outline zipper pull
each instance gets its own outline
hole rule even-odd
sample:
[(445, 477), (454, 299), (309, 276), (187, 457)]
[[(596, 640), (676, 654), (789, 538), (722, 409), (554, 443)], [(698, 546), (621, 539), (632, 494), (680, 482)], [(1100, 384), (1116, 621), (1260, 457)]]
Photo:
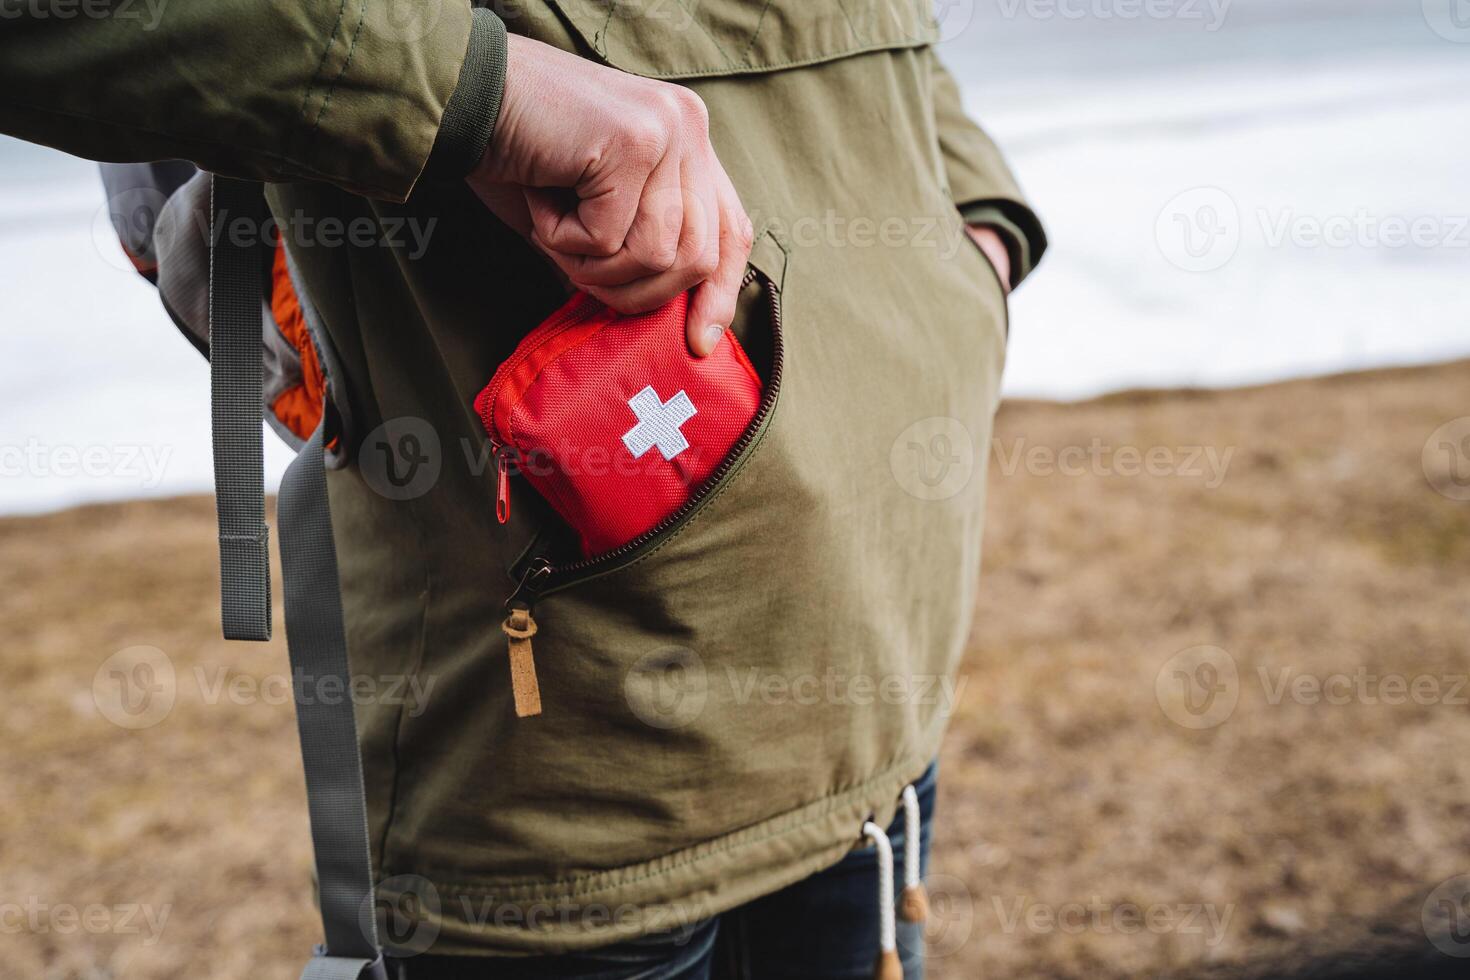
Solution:
[(529, 607), (518, 605), (511, 608), (502, 626), (503, 632), (507, 635), (512, 691), (517, 717), (538, 716), (542, 710), (538, 681), (533, 656), (531, 639), (538, 630)]
[(551, 563), (544, 558), (536, 558), (528, 566), (505, 605), (507, 615), (501, 627), (507, 638), (512, 690), (517, 717), (540, 715), (542, 707), (532, 648), (531, 639), (538, 630), (531, 612), (531, 602), (539, 585), (551, 572)]
[(498, 522), (503, 525), (508, 522), (510, 515), (510, 460), (515, 450), (509, 446), (497, 445), (494, 450), (497, 464), (497, 481), (496, 514)]

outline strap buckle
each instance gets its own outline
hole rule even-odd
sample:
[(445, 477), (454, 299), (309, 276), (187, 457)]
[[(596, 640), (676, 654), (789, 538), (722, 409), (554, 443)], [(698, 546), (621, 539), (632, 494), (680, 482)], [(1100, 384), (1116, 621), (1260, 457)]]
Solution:
[[(302, 977), (350, 977), (356, 980), (395, 980), (394, 976), (390, 974), (384, 954), (380, 949), (377, 953), (376, 958), (371, 961), (355, 957), (339, 957), (331, 955), (324, 944), (319, 944), (314, 947), (313, 958), (308, 965)], [(357, 972), (351, 971), (355, 963)]]

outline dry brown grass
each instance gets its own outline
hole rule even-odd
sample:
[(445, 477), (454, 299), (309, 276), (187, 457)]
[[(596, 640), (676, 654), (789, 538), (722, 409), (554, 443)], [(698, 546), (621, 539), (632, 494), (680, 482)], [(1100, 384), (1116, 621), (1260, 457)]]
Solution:
[[(1425, 895), (1438, 881), (1470, 870), (1470, 711), (1458, 704), (1304, 704), (1270, 697), (1282, 671), (1319, 676), (1365, 672), (1437, 679), (1442, 691), (1470, 672), (1470, 509), (1430, 490), (1419, 460), (1428, 433), (1469, 410), (1470, 362), (1215, 393), (1140, 391), (1073, 406), (1022, 402), (1004, 406), (996, 433), (1006, 459), (1018, 447), (1112, 446), (1234, 449), (1224, 481), (1211, 489), (1205, 476), (1003, 471), (993, 454), (986, 572), (964, 690), (942, 764), (933, 977), (1263, 976), (1294, 951), (1425, 947), (1417, 918)], [(218, 675), (261, 678), (284, 670), (284, 645), (234, 646), (218, 640), (211, 501), (188, 499), (131, 503), (0, 522), (0, 616), (9, 646), (0, 667), (5, 751), (0, 757), (0, 902), (109, 908), (101, 931), (53, 919), (43, 932), (0, 927), (0, 973), (7, 977), (291, 977), (315, 937), (303, 801), (289, 705), (206, 703)], [(97, 713), (93, 677), (110, 653), (138, 643), (168, 650), (181, 677), (177, 702), (162, 724), (126, 732)], [(1193, 731), (1169, 721), (1156, 696), (1155, 680), (1171, 655), (1201, 644), (1224, 648), (1238, 667), (1237, 707), (1220, 725)], [(1112, 911), (1129, 907), (1206, 913), (1185, 925), (1121, 932)], [(170, 914), (157, 943), (140, 917), (121, 930), (122, 904)], [(1091, 905), (1105, 910), (1057, 927), (1026, 917)]]

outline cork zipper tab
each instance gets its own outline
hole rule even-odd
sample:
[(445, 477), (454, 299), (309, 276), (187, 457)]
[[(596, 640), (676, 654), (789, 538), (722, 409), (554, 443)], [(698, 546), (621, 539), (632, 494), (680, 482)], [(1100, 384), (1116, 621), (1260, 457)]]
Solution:
[(507, 635), (513, 698), (517, 717), (538, 716), (542, 710), (538, 681), (534, 662), (531, 639), (538, 630), (529, 608), (524, 606), (516, 606), (511, 609), (502, 626), (503, 632)]

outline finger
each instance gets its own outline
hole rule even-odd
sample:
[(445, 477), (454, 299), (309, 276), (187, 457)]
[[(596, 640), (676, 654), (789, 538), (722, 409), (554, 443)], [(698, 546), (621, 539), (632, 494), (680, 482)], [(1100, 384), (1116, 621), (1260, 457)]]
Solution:
[(739, 294), (752, 244), (752, 226), (733, 186), (721, 169), (720, 192), (720, 228), (718, 238), (719, 253), (715, 272), (696, 287), (691, 301), (687, 328), (689, 345), (692, 352), (701, 357), (711, 354), (734, 319)]
[(638, 209), (621, 250), (614, 256), (569, 256), (567, 272), (577, 280), (593, 285), (617, 286), (647, 276), (669, 271), (678, 259), (678, 250), (685, 223), (684, 193), (681, 187), (681, 162), (677, 154), (671, 153), (664, 157), (651, 173), (641, 196)]
[(718, 190), (711, 173), (705, 168), (691, 166), (686, 169), (683, 190), (683, 223), (673, 265), (668, 271), (647, 276), (625, 284), (611, 287), (573, 281), (620, 312), (640, 312), (655, 308), (712, 275), (717, 266), (719, 254), (718, 229)]
[(612, 256), (622, 249), (635, 219), (645, 186), (664, 155), (664, 149), (650, 144), (620, 153), (611, 171), (587, 175), (572, 189), (529, 188), (527, 195), (536, 232), (549, 250), (570, 254)]
[(703, 280), (707, 274), (692, 267), (684, 267), (644, 278), (619, 286), (607, 287), (573, 283), (618, 312), (626, 314), (641, 313), (656, 309)]

